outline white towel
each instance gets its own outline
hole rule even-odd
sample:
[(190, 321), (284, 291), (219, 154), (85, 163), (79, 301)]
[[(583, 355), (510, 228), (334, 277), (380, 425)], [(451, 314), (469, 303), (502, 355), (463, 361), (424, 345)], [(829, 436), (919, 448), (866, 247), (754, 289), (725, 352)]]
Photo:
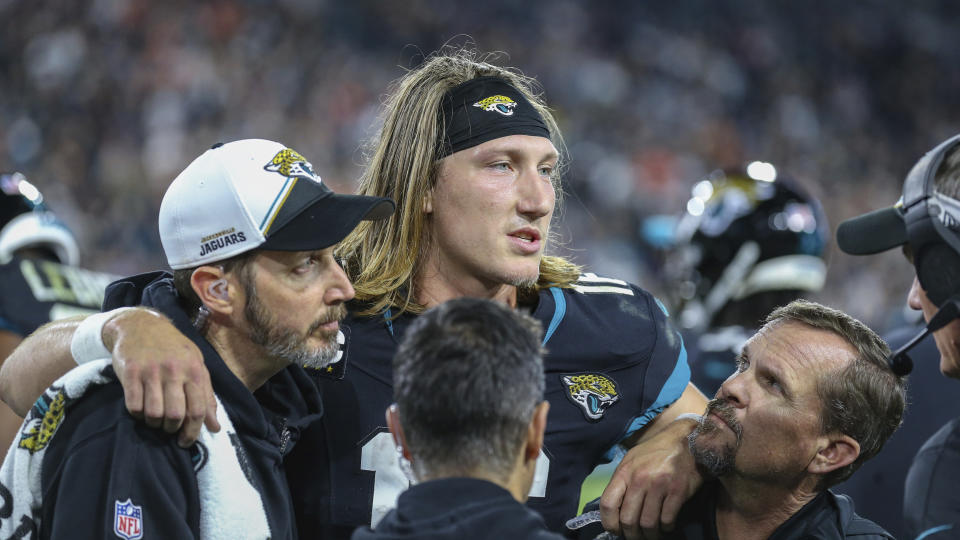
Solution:
[[(104, 370), (109, 364), (109, 358), (87, 363), (72, 370), (56, 381), (46, 392), (41, 402), (48, 404), (43, 411), (35, 407), (25, 419), (20, 435), (12, 443), (0, 470), (0, 488), (10, 493), (0, 493), (7, 502), (12, 503), (12, 511), (9, 518), (0, 520), (0, 537), (9, 538), (20, 527), (23, 519), (32, 520), (38, 531), (42, 526), (39, 519), (42, 504), (41, 479), (44, 458), (47, 446), (65, 417), (69, 414), (69, 404), (82, 395), (93, 385), (106, 383), (116, 380), (104, 374)], [(198, 443), (205, 458), (201, 460), (196, 471), (200, 503), (201, 537), (206, 539), (271, 538), (269, 527), (260, 494), (249, 482), (241, 467), (231, 439), (240, 442), (224, 407), (218, 398), (217, 416), (221, 426), (221, 432), (211, 433), (203, 428)], [(142, 532), (149, 538), (149, 531)]]

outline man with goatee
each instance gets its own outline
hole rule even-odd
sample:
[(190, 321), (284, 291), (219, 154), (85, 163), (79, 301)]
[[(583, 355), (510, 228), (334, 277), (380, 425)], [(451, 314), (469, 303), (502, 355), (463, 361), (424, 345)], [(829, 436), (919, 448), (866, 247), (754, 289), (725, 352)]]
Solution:
[[(875, 455), (901, 422), (905, 403), (905, 380), (891, 372), (886, 360), (890, 350), (883, 340), (862, 323), (834, 309), (806, 301), (795, 301), (770, 313), (763, 326), (744, 346), (735, 371), (722, 385), (689, 438), (690, 451), (707, 480), (698, 493), (683, 506), (670, 539), (767, 539), (832, 538), (888, 539), (893, 537), (877, 524), (855, 514), (852, 500), (827, 489), (849, 477), (863, 463)], [(593, 537), (594, 528), (582, 528), (580, 538)]]

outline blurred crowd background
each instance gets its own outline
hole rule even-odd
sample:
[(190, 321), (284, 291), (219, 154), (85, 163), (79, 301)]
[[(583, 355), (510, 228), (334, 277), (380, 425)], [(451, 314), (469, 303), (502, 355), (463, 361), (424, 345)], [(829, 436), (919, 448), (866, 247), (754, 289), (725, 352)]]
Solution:
[[(563, 130), (572, 160), (565, 177), (566, 205), (556, 221), (556, 251), (572, 257), (592, 271), (636, 282), (656, 292), (663, 292), (662, 247), (669, 238), (657, 216), (678, 216), (694, 184), (714, 170), (756, 160), (769, 161), (822, 198), (832, 229), (843, 219), (896, 201), (903, 176), (924, 151), (960, 129), (960, 49), (953, 38), (960, 10), (956, 2), (819, 2), (690, 0), (685, 2), (489, 0), (483, 2), (282, 0), (149, 1), (145, 0), (0, 0), (0, 169), (23, 171), (46, 195), (48, 202), (79, 236), (86, 267), (125, 275), (165, 265), (155, 223), (160, 200), (168, 183), (186, 164), (214, 142), (253, 137), (279, 140), (303, 153), (334, 190), (352, 191), (364, 160), (363, 143), (376, 134), (377, 109), (390, 82), (444, 44), (471, 44), (481, 51), (502, 51), (498, 61), (538, 78)], [(896, 254), (869, 258), (846, 257), (831, 245), (827, 286), (817, 299), (847, 311), (882, 330), (898, 317), (912, 273)]]

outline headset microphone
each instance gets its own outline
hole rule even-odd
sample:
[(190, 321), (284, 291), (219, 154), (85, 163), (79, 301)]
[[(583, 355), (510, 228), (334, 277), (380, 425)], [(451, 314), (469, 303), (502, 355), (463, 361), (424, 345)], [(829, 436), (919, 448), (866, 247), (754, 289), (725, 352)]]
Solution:
[(960, 316), (960, 295), (954, 295), (946, 300), (922, 331), (888, 357), (888, 363), (892, 371), (898, 376), (903, 376), (908, 374), (912, 371), (913, 363), (907, 352), (914, 347), (927, 336), (943, 327), (947, 324)]

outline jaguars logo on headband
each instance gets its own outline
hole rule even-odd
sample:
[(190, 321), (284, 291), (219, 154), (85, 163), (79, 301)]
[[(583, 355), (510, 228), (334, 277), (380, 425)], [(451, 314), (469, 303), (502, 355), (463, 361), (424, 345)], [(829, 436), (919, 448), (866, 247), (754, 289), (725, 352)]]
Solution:
[(577, 374), (562, 375), (562, 381), (568, 397), (572, 402), (580, 407), (588, 421), (597, 421), (601, 419), (606, 411), (620, 399), (619, 393), (616, 382), (608, 376), (598, 373), (581, 373)]
[(473, 104), (473, 106), (478, 107), (486, 111), (496, 112), (505, 116), (511, 116), (515, 113), (513, 109), (518, 105), (515, 101), (508, 97), (503, 95), (496, 95), (486, 98)]
[(308, 179), (319, 183), (322, 180), (312, 171), (312, 166), (304, 157), (294, 150), (288, 148), (284, 148), (274, 156), (268, 164), (264, 166), (264, 169), (271, 172), (276, 172), (286, 177), (294, 177)]

